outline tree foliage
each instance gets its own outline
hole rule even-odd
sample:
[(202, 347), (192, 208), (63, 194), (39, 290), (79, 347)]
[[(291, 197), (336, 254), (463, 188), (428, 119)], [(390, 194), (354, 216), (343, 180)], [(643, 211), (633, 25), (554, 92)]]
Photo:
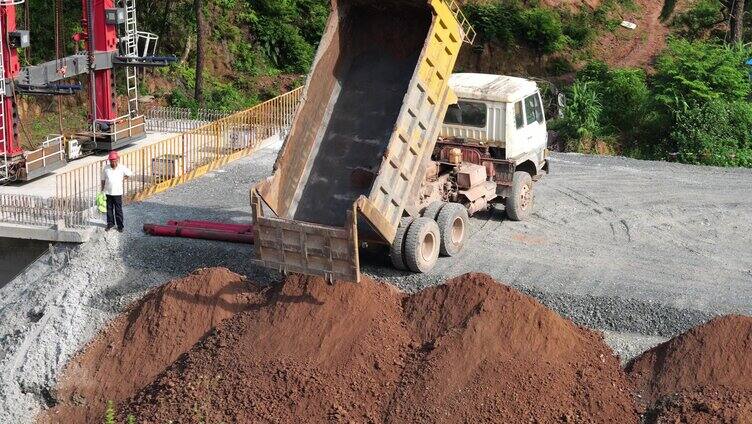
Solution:
[(564, 9), (558, 10), (536, 6), (532, 7), (525, 6), (517, 0), (495, 0), (497, 1), (468, 2), (464, 7), (467, 17), (471, 21), (479, 36), (478, 45), (494, 42), (505, 46), (522, 44), (533, 48), (542, 54), (548, 54), (560, 51), (568, 46), (582, 48), (594, 39), (597, 23), (592, 13), (585, 11), (574, 13)]
[(690, 103), (703, 103), (712, 99), (737, 100), (743, 99), (750, 93), (750, 83), (745, 62), (751, 52), (746, 48), (729, 46), (708, 42), (674, 39), (669, 42), (669, 47), (657, 58), (654, 82), (656, 99), (671, 109), (681, 108)]
[(671, 25), (680, 36), (691, 40), (695, 40), (707, 38), (716, 27), (727, 19), (724, 13), (724, 8), (722, 4), (719, 0), (700, 0), (687, 10), (676, 15), (673, 19)]
[(560, 16), (554, 10), (537, 7), (523, 11), (521, 18), (525, 39), (537, 50), (542, 53), (552, 53), (561, 50), (566, 43), (564, 38), (563, 27)]
[(570, 146), (581, 145), (583, 139), (595, 137), (620, 139), (621, 153), (649, 159), (665, 159), (672, 153), (682, 162), (713, 165), (752, 166), (752, 108), (747, 99), (752, 91), (744, 62), (752, 53), (749, 49), (702, 41), (672, 40), (656, 62), (654, 75), (649, 76), (641, 69), (610, 69), (604, 62), (591, 62), (579, 72), (571, 91), (570, 102), (561, 126)]
[(717, 99), (702, 104), (694, 105), (678, 113), (674, 127), (670, 134), (672, 141), (676, 145), (679, 159), (686, 163), (722, 166), (741, 166), (752, 167), (752, 105), (746, 102), (738, 101), (731, 102)]

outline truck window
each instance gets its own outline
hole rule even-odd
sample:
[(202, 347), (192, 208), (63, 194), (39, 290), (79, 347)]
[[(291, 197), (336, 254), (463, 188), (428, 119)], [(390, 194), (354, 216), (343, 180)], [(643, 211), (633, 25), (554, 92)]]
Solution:
[(446, 124), (478, 127), (485, 128), (487, 120), (487, 109), (486, 104), (474, 102), (459, 101), (458, 104), (449, 106), (444, 123)]
[(543, 114), (542, 107), (538, 93), (530, 96), (525, 99), (525, 103), (526, 119), (528, 125), (535, 122), (543, 123)]
[(523, 127), (524, 125), (524, 119), (522, 101), (517, 101), (514, 106), (515, 110), (515, 114), (516, 128), (519, 129)]

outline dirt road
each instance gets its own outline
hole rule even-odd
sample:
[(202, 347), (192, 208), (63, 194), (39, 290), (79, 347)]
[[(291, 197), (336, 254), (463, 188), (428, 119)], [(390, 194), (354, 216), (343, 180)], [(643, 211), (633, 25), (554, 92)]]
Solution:
[(592, 328), (654, 336), (668, 337), (714, 315), (733, 312), (752, 315), (752, 170), (713, 168), (615, 158), (564, 154), (553, 157), (552, 172), (536, 186), (536, 213), (527, 223), (508, 222), (502, 210), (472, 218), (471, 237), (463, 253), (455, 258), (441, 259), (435, 270), (427, 276), (401, 274), (372, 259), (367, 262), (367, 272), (377, 276), (385, 275), (403, 289), (414, 290), (468, 271), (482, 271), (530, 292), (555, 309)]
[(632, 30), (622, 27), (618, 27), (614, 30), (603, 33), (595, 42), (593, 46), (593, 52), (594, 56), (612, 66), (621, 67), (651, 67), (655, 58), (665, 47), (669, 31), (668, 25), (660, 20), (663, 2), (651, 0), (635, 0), (636, 7), (632, 10), (625, 8), (620, 18), (636, 24), (636, 29)]

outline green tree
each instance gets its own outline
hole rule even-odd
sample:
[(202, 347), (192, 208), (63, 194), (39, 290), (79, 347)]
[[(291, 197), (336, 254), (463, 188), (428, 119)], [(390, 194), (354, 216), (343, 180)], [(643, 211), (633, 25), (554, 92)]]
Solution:
[(679, 158), (682, 162), (696, 164), (723, 166), (752, 166), (752, 107), (749, 103), (740, 101), (732, 102), (716, 99), (700, 105), (693, 105), (685, 110), (677, 113), (676, 122), (670, 136), (672, 143), (676, 146)]
[(701, 104), (709, 100), (720, 99), (731, 101), (744, 99), (750, 92), (750, 84), (745, 62), (751, 52), (744, 48), (732, 47), (706, 42), (675, 39), (669, 41), (668, 47), (657, 59), (655, 68), (656, 72), (653, 80), (656, 99), (671, 110), (682, 109), (691, 103)]
[(719, 0), (700, 0), (689, 9), (679, 14), (673, 19), (671, 24), (682, 37), (695, 40), (707, 38), (710, 31), (720, 24), (726, 21), (725, 10)]
[(526, 41), (540, 52), (546, 54), (555, 52), (561, 49), (565, 46), (565, 42), (562, 23), (558, 14), (553, 10), (536, 7), (523, 12), (521, 19)]
[(493, 42), (497, 42), (507, 44), (514, 43), (520, 27), (520, 16), (522, 9), (518, 2), (512, 1), (498, 1), (496, 2), (469, 2), (465, 5), (464, 10), (468, 19), (473, 25), (478, 35), (479, 44)]

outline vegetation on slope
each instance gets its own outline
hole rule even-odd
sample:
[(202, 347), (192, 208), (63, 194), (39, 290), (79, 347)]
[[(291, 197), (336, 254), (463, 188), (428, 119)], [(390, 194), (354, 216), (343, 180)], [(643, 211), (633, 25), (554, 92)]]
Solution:
[[(750, 166), (752, 121), (748, 99), (752, 90), (745, 62), (752, 52), (733, 40), (747, 40), (743, 19), (736, 19), (739, 6), (748, 7), (743, 0), (692, 0), (688, 3), (666, 0), (660, 15), (672, 34), (665, 50), (638, 68), (610, 68), (608, 58), (609, 49), (625, 41), (618, 34), (628, 34), (619, 24), (624, 16), (640, 16), (646, 3), (640, 0), (614, 0), (578, 2), (503, 0), (465, 0), (463, 8), (479, 34), (477, 45), (464, 51), (457, 70), (538, 76), (568, 87), (569, 106), (563, 118), (550, 122), (570, 150), (717, 165)], [(191, 108), (204, 107), (229, 111), (247, 107), (299, 85), (310, 66), (329, 11), (329, 0), (138, 0), (140, 28), (160, 35), (160, 52), (177, 54), (180, 62), (168, 68), (148, 71), (142, 90), (162, 103)], [(43, 2), (29, 2), (33, 47), (23, 55), (29, 63), (54, 59), (54, 15)], [(64, 54), (70, 54), (78, 47), (68, 38), (80, 30), (81, 2), (63, 2)], [(38, 120), (27, 127), (47, 130), (55, 119)], [(197, 60), (198, 41), (207, 47), (202, 60)], [(204, 69), (204, 75), (197, 84), (196, 69)], [(73, 112), (78, 122), (85, 106)], [(198, 15), (206, 22), (199, 32)]]
[(639, 158), (664, 160), (669, 159), (696, 164), (752, 167), (752, 105), (748, 102), (752, 93), (747, 62), (752, 55), (752, 49), (739, 43), (727, 42), (732, 38), (722, 2), (715, 0), (700, 0), (691, 7), (675, 15), (670, 24), (674, 32), (666, 48), (656, 59), (651, 72), (633, 68), (609, 69), (603, 62), (592, 62), (579, 71), (575, 81), (569, 90), (571, 106), (561, 120), (552, 125), (564, 137), (568, 149), (583, 152), (617, 153)]

